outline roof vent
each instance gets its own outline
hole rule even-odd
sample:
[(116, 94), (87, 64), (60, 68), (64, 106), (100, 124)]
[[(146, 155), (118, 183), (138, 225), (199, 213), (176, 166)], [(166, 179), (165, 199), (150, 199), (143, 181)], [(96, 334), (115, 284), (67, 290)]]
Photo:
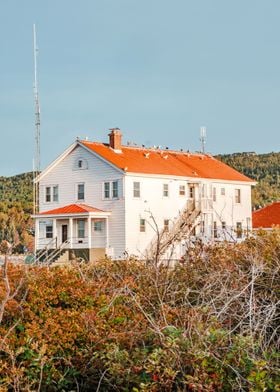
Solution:
[(149, 158), (150, 154), (151, 153), (144, 153), (145, 158)]

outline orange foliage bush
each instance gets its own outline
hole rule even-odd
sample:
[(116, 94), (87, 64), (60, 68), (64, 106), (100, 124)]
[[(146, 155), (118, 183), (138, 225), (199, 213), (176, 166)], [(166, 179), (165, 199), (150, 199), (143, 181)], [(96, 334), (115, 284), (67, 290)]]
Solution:
[[(278, 390), (277, 369), (278, 325), (280, 248), (279, 231), (268, 236), (263, 234), (244, 243), (235, 246), (224, 244), (209, 248), (197, 247), (191, 259), (173, 269), (132, 261), (113, 262), (108, 260), (94, 264), (76, 264), (63, 268), (52, 268), (41, 266), (25, 267), (10, 264), (3, 268), (0, 284), (0, 302), (4, 311), (0, 326), (0, 390), (87, 391), (199, 391)], [(7, 280), (11, 288), (7, 296)]]

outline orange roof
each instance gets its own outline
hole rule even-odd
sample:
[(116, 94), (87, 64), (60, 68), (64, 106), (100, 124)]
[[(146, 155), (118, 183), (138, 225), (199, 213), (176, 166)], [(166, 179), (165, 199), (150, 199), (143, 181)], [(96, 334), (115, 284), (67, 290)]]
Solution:
[(108, 144), (87, 141), (83, 140), (80, 143), (106, 160), (118, 168), (126, 172), (149, 174), (168, 175), (201, 178), (228, 180), (235, 181), (254, 182), (254, 181), (213, 157), (209, 155), (175, 151), (122, 146), (121, 152), (119, 153), (110, 148)]
[(57, 208), (52, 210), (41, 212), (40, 215), (52, 215), (77, 214), (81, 213), (100, 212), (105, 212), (101, 210), (84, 204), (71, 204), (66, 206)]
[(255, 211), (253, 211), (252, 216), (252, 220), (253, 228), (271, 228), (274, 226), (280, 225), (280, 202), (276, 202), (274, 203), (269, 205), (265, 207)]

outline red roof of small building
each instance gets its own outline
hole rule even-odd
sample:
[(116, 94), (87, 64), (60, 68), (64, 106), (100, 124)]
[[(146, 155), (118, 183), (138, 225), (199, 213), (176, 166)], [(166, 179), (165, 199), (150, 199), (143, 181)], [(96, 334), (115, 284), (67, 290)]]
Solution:
[(120, 152), (116, 152), (107, 144), (87, 141), (83, 140), (80, 143), (106, 160), (118, 168), (126, 172), (149, 174), (168, 175), (188, 177), (216, 179), (247, 182), (254, 182), (253, 180), (242, 174), (210, 155), (166, 150), (154, 149), (126, 146), (122, 146)]
[(66, 206), (57, 208), (52, 210), (45, 211), (40, 213), (40, 215), (53, 215), (78, 214), (82, 213), (99, 212), (106, 212), (99, 209), (89, 206), (85, 204), (71, 204)]
[(265, 207), (255, 211), (253, 211), (252, 216), (252, 222), (253, 228), (271, 228), (274, 226), (280, 226), (280, 201), (269, 205)]

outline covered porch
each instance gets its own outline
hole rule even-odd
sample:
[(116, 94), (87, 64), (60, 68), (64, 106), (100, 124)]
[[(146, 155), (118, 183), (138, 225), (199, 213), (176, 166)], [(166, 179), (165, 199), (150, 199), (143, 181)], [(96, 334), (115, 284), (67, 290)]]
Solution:
[(93, 207), (83, 204), (74, 204), (63, 207), (42, 212), (34, 216), (35, 220), (35, 251), (61, 249), (73, 250), (69, 254), (76, 256), (87, 250), (88, 258), (90, 260), (110, 255), (109, 232), (109, 217), (111, 213), (108, 211), (103, 211)]

